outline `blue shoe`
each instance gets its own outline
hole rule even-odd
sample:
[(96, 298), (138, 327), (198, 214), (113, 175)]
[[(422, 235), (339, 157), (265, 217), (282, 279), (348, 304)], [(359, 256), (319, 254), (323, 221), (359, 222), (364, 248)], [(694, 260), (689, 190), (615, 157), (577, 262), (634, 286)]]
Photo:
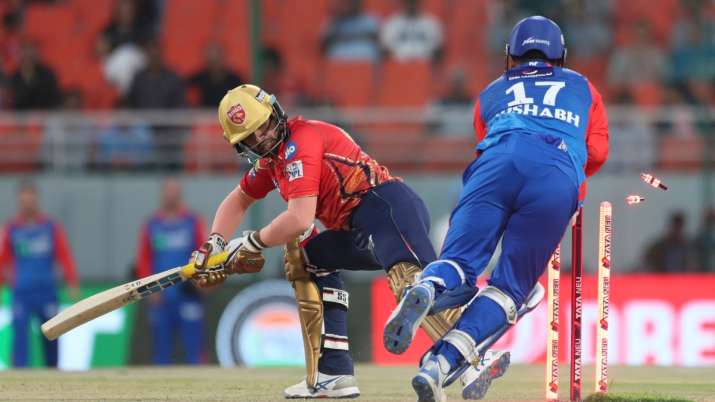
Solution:
[(442, 386), (444, 380), (450, 370), (449, 364), (443, 356), (440, 355), (431, 357), (423, 364), (418, 373), (412, 380), (412, 386), (417, 395), (417, 402), (446, 402), (447, 398)]
[(387, 321), (384, 330), (383, 340), (385, 348), (392, 353), (397, 354), (404, 353), (410, 345), (419, 326), (424, 318), (430, 310), (434, 302), (434, 289), (430, 283), (418, 283), (414, 287), (408, 288), (400, 302)]
[(463, 399), (468, 400), (473, 400), (482, 399), (486, 394), (493, 380), (504, 375), (510, 364), (510, 353), (506, 351), (487, 350), (476, 369), (470, 367), (468, 370), (463, 373), (460, 379), (463, 385), (462, 394)]

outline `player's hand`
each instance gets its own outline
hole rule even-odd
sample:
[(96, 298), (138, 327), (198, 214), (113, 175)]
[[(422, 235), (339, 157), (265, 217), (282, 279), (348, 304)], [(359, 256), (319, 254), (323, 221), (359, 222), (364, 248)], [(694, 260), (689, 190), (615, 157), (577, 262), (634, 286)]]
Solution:
[(199, 249), (193, 252), (191, 259), (197, 271), (192, 278), (196, 286), (201, 288), (215, 286), (225, 281), (228, 274), (225, 271), (223, 264), (216, 266), (208, 266), (209, 257), (223, 252), (226, 248), (226, 242), (222, 235), (216, 233), (212, 233)]
[(241, 274), (246, 273), (255, 273), (261, 271), (265, 263), (265, 259), (261, 252), (266, 246), (260, 239), (259, 231), (246, 231), (243, 236), (231, 241), (227, 247), (228, 255), (227, 261), (225, 265), (228, 274), (237, 273)]

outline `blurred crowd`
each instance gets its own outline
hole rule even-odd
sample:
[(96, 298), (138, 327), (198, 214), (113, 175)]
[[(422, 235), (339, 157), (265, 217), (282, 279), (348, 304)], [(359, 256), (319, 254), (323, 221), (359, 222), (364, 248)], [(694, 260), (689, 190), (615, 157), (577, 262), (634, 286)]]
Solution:
[[(666, 169), (691, 169), (703, 166), (702, 150), (713, 149), (711, 115), (675, 105), (700, 106), (715, 104), (715, 6), (709, 0), (661, 0), (652, 8), (647, 1), (525, 0), (484, 1), (426, 0), (318, 0), (291, 16), (294, 1), (261, 0), (261, 36), (255, 40), (258, 50), (253, 53), (248, 1), (212, 0), (200, 3), (182, 0), (6, 0), (0, 4), (0, 107), (11, 110), (58, 110), (74, 111), (116, 108), (136, 110), (214, 108), (226, 90), (245, 82), (261, 83), (269, 92), (276, 93), (284, 107), (341, 106), (423, 107), (427, 122), (394, 129), (394, 123), (373, 132), (383, 137), (386, 129), (409, 138), (471, 139), (469, 109), (480, 89), (503, 70), (505, 41), (511, 26), (526, 15), (543, 14), (562, 24), (568, 48), (567, 65), (587, 75), (612, 105), (641, 108), (669, 107), (668, 112), (647, 119), (640, 113), (612, 119), (612, 154), (606, 169), (614, 171), (658, 167)], [(186, 134), (144, 122), (132, 122), (124, 127), (93, 127), (91, 155), (84, 155), (89, 168), (142, 169), (152, 157), (162, 169), (180, 169), (181, 161), (165, 161), (180, 154)], [(47, 141), (67, 138), (45, 134)], [(366, 142), (370, 146), (370, 132), (363, 132)], [(185, 34), (188, 22), (194, 37)]]
[(668, 217), (665, 230), (651, 241), (645, 251), (642, 263), (642, 267), (647, 267), (649, 271), (657, 273), (704, 272), (715, 272), (715, 207), (703, 212), (695, 236), (690, 236), (687, 231), (687, 220), (684, 211), (674, 211)]

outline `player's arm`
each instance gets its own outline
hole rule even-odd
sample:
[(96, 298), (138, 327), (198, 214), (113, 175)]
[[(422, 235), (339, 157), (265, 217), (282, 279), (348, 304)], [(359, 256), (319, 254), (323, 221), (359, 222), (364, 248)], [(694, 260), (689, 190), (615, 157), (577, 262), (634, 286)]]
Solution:
[(592, 104), (589, 113), (589, 123), (586, 134), (587, 154), (587, 162), (585, 168), (585, 173), (588, 178), (596, 173), (606, 161), (608, 157), (609, 146), (608, 141), (609, 137), (607, 113), (601, 96), (595, 87), (589, 81), (589, 86), (592, 96)]
[(72, 255), (68, 240), (64, 231), (59, 225), (55, 224), (54, 227), (55, 253), (55, 258), (63, 268), (64, 278), (69, 287), (70, 295), (71, 299), (77, 299), (79, 296), (79, 289), (75, 261)]
[(288, 201), (288, 206), (286, 210), (275, 218), (272, 222), (258, 232), (258, 236), (263, 244), (268, 247), (285, 244), (291, 241), (308, 230), (312, 225), (315, 218), (317, 206), (317, 196), (300, 197), (293, 198)]
[(3, 283), (5, 270), (11, 265), (13, 260), (12, 247), (9, 230), (6, 226), (0, 233), (0, 286)]
[(473, 116), (473, 127), (477, 143), (478, 144), (483, 140), (487, 133), (486, 124), (483, 119), (481, 113), (481, 109), (480, 100), (478, 99), (475, 104)]
[(239, 185), (224, 198), (217, 210), (211, 228), (211, 234), (220, 234), (223, 238), (228, 238), (235, 232), (242, 222), (247, 209), (257, 200), (249, 195)]
[(152, 257), (152, 249), (148, 223), (144, 223), (140, 231), (139, 240), (137, 251), (136, 263), (137, 265), (136, 274), (139, 279), (151, 275)]

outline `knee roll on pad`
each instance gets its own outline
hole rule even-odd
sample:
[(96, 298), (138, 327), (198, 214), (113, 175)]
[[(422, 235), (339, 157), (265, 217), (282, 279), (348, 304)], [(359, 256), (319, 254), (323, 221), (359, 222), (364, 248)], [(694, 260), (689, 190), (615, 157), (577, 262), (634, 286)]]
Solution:
[(487, 297), (496, 303), (504, 310), (508, 324), (512, 324), (516, 323), (517, 317), (517, 307), (513, 300), (505, 293), (501, 290), (495, 287), (490, 285), (480, 291), (477, 297)]
[(472, 337), (465, 332), (457, 329), (453, 329), (444, 336), (443, 341), (450, 344), (455, 347), (468, 363), (476, 364), (479, 360), (479, 355), (476, 349), (476, 344)]

